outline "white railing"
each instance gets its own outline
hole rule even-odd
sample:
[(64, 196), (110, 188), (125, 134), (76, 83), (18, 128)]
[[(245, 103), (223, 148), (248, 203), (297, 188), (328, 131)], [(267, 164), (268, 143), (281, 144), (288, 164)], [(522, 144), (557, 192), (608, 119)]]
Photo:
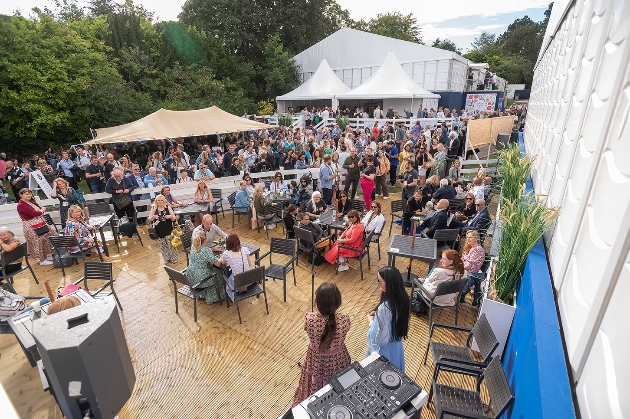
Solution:
[[(20, 240), (24, 240), (22, 223), (17, 211), (17, 203), (0, 205), (0, 226), (7, 226)], [(229, 206), (227, 199), (228, 195), (237, 190), (242, 176), (237, 176), (223, 177), (205, 182), (211, 190), (221, 190), (221, 199), (224, 204), (223, 208), (228, 210)], [(197, 186), (197, 182), (191, 182), (180, 184), (168, 184), (171, 190), (171, 194), (180, 200), (192, 200)], [(312, 173), (313, 179), (318, 179), (320, 168), (311, 168), (304, 170), (293, 169), (289, 170), (277, 170), (285, 176), (292, 175), (301, 176), (308, 172)], [(130, 194), (134, 196), (147, 194), (153, 199), (159, 192), (161, 187), (149, 187), (134, 190)], [(88, 203), (92, 203), (96, 200), (102, 200), (109, 201), (111, 194), (105, 193), (97, 194), (85, 194), (84, 198)], [(269, 172), (249, 173), (254, 181), (264, 178), (271, 178), (275, 175), (276, 171), (267, 171)], [(49, 208), (56, 208), (59, 204), (58, 199), (39, 199), (39, 203), (43, 206)], [(134, 206), (146, 206), (150, 200), (141, 199), (143, 200), (134, 201)], [(54, 220), (59, 222), (58, 211), (49, 211)], [(138, 217), (141, 218), (148, 216), (148, 210), (138, 213)]]

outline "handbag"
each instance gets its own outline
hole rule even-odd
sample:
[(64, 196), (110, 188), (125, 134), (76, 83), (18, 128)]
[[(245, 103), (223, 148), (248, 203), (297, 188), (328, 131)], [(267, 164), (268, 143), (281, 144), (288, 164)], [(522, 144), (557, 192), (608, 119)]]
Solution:
[(42, 222), (35, 224), (32, 226), (37, 236), (41, 236), (48, 233), (50, 231), (48, 226), (45, 221), (42, 221)]
[(153, 226), (152, 226), (148, 228), (148, 234), (151, 239), (156, 240), (158, 239), (158, 234), (157, 236), (156, 228)]
[(171, 233), (171, 244), (173, 248), (175, 248), (181, 245), (182, 245), (181, 234), (182, 236), (183, 232), (180, 226), (175, 222), (173, 222), (173, 229)]
[(128, 194), (122, 193), (123, 194), (118, 194), (114, 195), (113, 200), (115, 205), (117, 209), (121, 209), (125, 208), (131, 204), (133, 202), (131, 198)]
[[(113, 194), (113, 201), (116, 208), (120, 210), (125, 208), (133, 203), (133, 202), (129, 194), (123, 193), (119, 194)], [(124, 177), (117, 190), (124, 190), (126, 185), (126, 180)]]

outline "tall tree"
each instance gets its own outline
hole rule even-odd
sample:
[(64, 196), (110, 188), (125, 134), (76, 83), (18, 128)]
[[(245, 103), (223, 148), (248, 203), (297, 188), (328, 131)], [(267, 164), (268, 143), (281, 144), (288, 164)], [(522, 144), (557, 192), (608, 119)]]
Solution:
[[(36, 20), (28, 20), (18, 16), (0, 20), (0, 124), (5, 128), (2, 132), (5, 137), (19, 138), (20, 141), (2, 142), (12, 151), (19, 147), (37, 149), (44, 144), (79, 142), (87, 133), (93, 119), (89, 91), (96, 81), (102, 78), (122, 83), (121, 79), (100, 48), (98, 39), (84, 38), (75, 30), (41, 12)], [(119, 112), (126, 112), (123, 107)]]
[(412, 13), (405, 15), (399, 12), (391, 12), (386, 14), (380, 14), (366, 22), (363, 20), (359, 20), (352, 25), (353, 28), (385, 36), (416, 43), (423, 44), (421, 33), (421, 29)]
[(266, 84), (264, 93), (270, 98), (274, 98), (289, 91), (297, 85), (299, 81), (299, 73), (294, 61), (289, 57), (288, 53), (284, 51), (280, 37), (277, 33), (269, 41), (265, 47), (265, 60), (260, 69), (261, 73), (265, 80)]
[(461, 55), (462, 54), (462, 50), (456, 46), (454, 42), (447, 39), (440, 40), (440, 38), (438, 38), (432, 43), (432, 47), (451, 51), (456, 52), (456, 53)]

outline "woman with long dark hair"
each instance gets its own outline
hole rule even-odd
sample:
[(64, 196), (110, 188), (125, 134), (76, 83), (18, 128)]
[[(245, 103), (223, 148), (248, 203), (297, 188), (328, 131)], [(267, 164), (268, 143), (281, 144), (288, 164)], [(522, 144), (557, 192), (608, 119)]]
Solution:
[(404, 287), (401, 274), (395, 267), (385, 266), (378, 271), (377, 281), (381, 292), (381, 297), (376, 309), (366, 316), (369, 323), (368, 337), (368, 356), (373, 346), (377, 347), (380, 355), (384, 356), (401, 371), (405, 372), (404, 349), (401, 341), (407, 337), (409, 323), (410, 301)]
[(327, 384), (329, 378), (350, 364), (351, 359), (345, 344), (345, 338), (351, 324), (349, 314), (337, 311), (342, 302), (341, 293), (334, 283), (324, 283), (318, 287), (315, 297), (317, 312), (306, 312), (304, 319), (304, 329), (307, 333), (309, 338), (309, 344), (298, 386), (294, 396), (293, 407)]

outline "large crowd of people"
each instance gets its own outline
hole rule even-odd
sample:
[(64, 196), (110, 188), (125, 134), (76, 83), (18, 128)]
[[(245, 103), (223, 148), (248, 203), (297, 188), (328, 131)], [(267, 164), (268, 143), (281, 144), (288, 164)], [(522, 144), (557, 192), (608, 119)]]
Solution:
[[(59, 199), (59, 212), (64, 234), (76, 237), (81, 248), (68, 250), (102, 254), (101, 244), (93, 233), (95, 228), (84, 219), (82, 190), (108, 194), (118, 218), (134, 218), (134, 201), (150, 196), (130, 194), (136, 189), (152, 186), (157, 192), (146, 221), (151, 225), (165, 264), (178, 263), (178, 252), (172, 245), (172, 232), (182, 221), (173, 209), (188, 205), (173, 195), (169, 185), (189, 182), (194, 189), (193, 203), (214, 205), (214, 199), (207, 183), (224, 176), (240, 176), (233, 206), (238, 213), (273, 217), (283, 206), (271, 199), (274, 194), (289, 197), (282, 219), (289, 237), (295, 237), (295, 229), (300, 228), (312, 234), (312, 242), (299, 241), (300, 246), (343, 271), (350, 269), (347, 260), (361, 253), (368, 233), (380, 234), (386, 222), (378, 197), (389, 199), (390, 188), (399, 184), (405, 206), (402, 221), (404, 234), (411, 234), (411, 218), (434, 212), (416, 227), (429, 238), (447, 226), (449, 199), (460, 198), (464, 200), (460, 207), (451, 211), (450, 228), (459, 228), (463, 233), (463, 256), (452, 250), (444, 252), (435, 269), (423, 280), (425, 293), (435, 292), (440, 282), (467, 276), (476, 304), (480, 295), (481, 268), (485, 255), (479, 234), (490, 222), (486, 201), (492, 179), (481, 170), (468, 186), (462, 180), (458, 158), (463, 153), (468, 115), (441, 108), (417, 111), (419, 117), (452, 118), (449, 123), (423, 124), (420, 120), (409, 128), (404, 122), (386, 122), (363, 128), (332, 126), (313, 128), (320, 120), (339, 115), (371, 117), (367, 110), (302, 110), (305, 128), (280, 127), (220, 138), (203, 137), (117, 144), (110, 148), (103, 146), (78, 146), (56, 152), (51, 149), (20, 162), (0, 154), (0, 176), (18, 199), (17, 212), (21, 219), (29, 253), (44, 265), (52, 264), (50, 237), (58, 234), (47, 226), (44, 209), (26, 183), (31, 170), (38, 169), (51, 184), (53, 198)], [(329, 377), (349, 365), (350, 359), (344, 341), (350, 327), (349, 315), (338, 311), (341, 305), (341, 293), (334, 284), (324, 283), (318, 289), (316, 295), (317, 312), (305, 314), (304, 328), (310, 340), (294, 402), (299, 402), (326, 384)], [(234, 276), (255, 266), (252, 256), (235, 233), (226, 234), (213, 221), (212, 215), (206, 214), (195, 223), (186, 276), (192, 285), (205, 283), (201, 298), (212, 304), (246, 290), (233, 289)], [(408, 334), (410, 303), (397, 268), (386, 266), (379, 270), (377, 278), (381, 299), (367, 316), (368, 328), (367, 340), (368, 352), (377, 351), (404, 372), (405, 365), (402, 341)], [(329, 211), (336, 211), (336, 218), (345, 220), (345, 229), (336, 236), (317, 220)], [(8, 228), (0, 227), (0, 246), (3, 251), (12, 251), (20, 242)], [(310, 176), (285, 176), (278, 170), (318, 168), (316, 190)], [(275, 172), (263, 186), (254, 186), (251, 173)], [(362, 215), (351, 204), (360, 191), (367, 211)], [(370, 111), (372, 117), (399, 117), (390, 109), (384, 112), (378, 108)], [(452, 305), (456, 303), (454, 295), (437, 297), (435, 305)], [(401, 119), (415, 116), (406, 110)], [(222, 277), (228, 283), (221, 289)]]

